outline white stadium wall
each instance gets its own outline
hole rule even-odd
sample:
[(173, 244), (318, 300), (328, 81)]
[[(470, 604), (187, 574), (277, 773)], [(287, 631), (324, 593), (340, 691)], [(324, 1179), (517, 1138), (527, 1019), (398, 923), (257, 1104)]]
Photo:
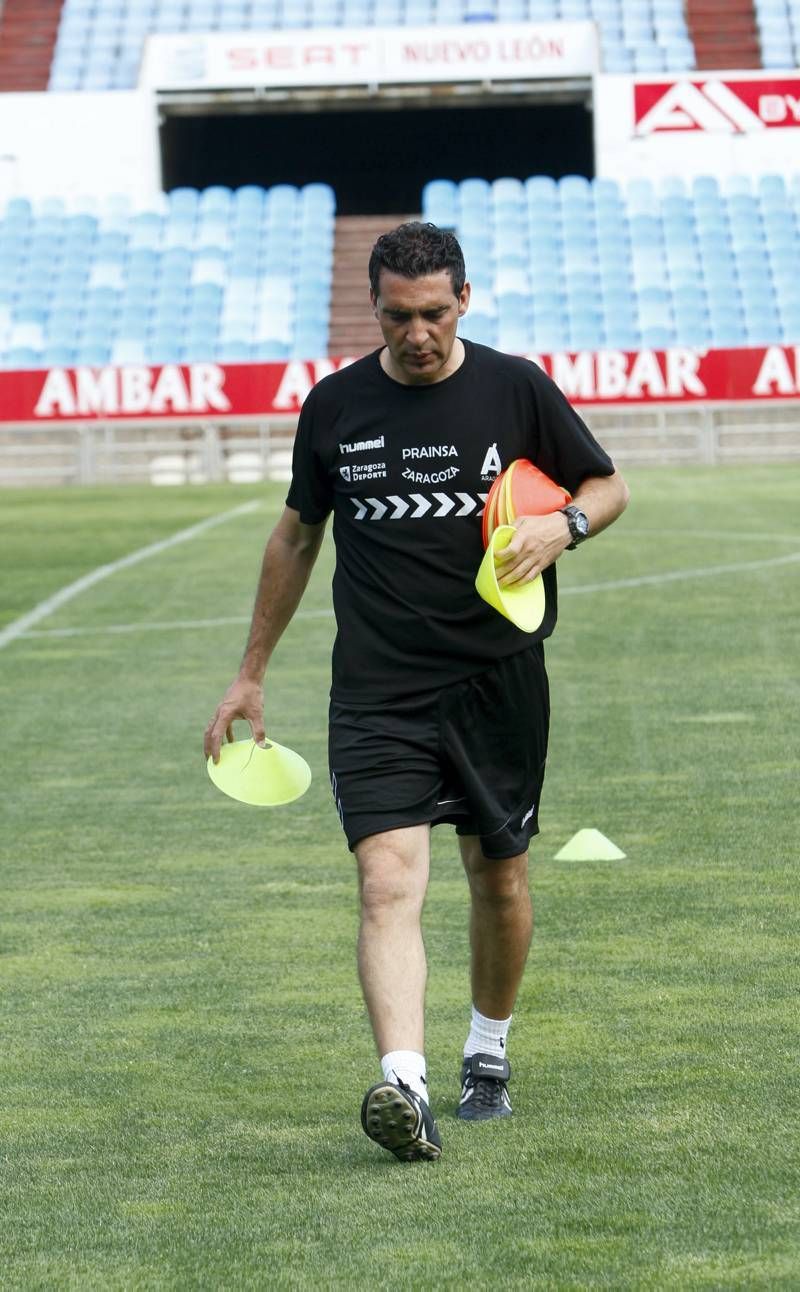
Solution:
[[(638, 176), (789, 172), (800, 169), (800, 70), (785, 71), (686, 73), (679, 76), (596, 75), (593, 84), (596, 174), (622, 180)], [(161, 189), (156, 93), (146, 87), (136, 91), (0, 94), (0, 202), (15, 194), (30, 196), (123, 193), (136, 201), (150, 198)], [(469, 42), (452, 41), (457, 58), (445, 40), (415, 56), (403, 73), (405, 80), (432, 81), (447, 73), (453, 80), (477, 78), (479, 63), (491, 77), (592, 74), (594, 61), (593, 28), (588, 24), (560, 24), (561, 39), (556, 42), (544, 28), (536, 29), (542, 43), (535, 59), (514, 28), (498, 26), (495, 45), (484, 42), (479, 26)], [(291, 64), (221, 71), (215, 67), (213, 77), (236, 83), (237, 76), (252, 83), (286, 83), (298, 75), (297, 57), (323, 58), (320, 45), (300, 49), (302, 33), (283, 33), (282, 55), (294, 39)], [(143, 66), (143, 80), (154, 86), (179, 64), (174, 37), (148, 41), (150, 57)], [(306, 67), (299, 77), (306, 85), (348, 80), (340, 67), (324, 59), (321, 66)], [(242, 54), (209, 41), (214, 56)], [(550, 60), (557, 51), (562, 65), (556, 72)], [(406, 40), (401, 51), (407, 56), (414, 43)], [(358, 51), (368, 64), (365, 48)]]
[(111, 92), (39, 93), (6, 93), (0, 95), (0, 203), (17, 194), (30, 198), (57, 195), (66, 198), (88, 195), (125, 194), (135, 202), (151, 199), (161, 188), (160, 159), (155, 96), (146, 91), (115, 91)]
[(800, 172), (800, 70), (761, 72), (690, 72), (677, 75), (598, 75), (594, 85), (596, 175), (621, 180), (637, 177), (714, 175), (720, 177), (734, 173), (759, 174)]
[[(166, 37), (150, 39), (143, 69), (143, 87), (137, 91), (0, 94), (0, 202), (15, 194), (30, 196), (124, 193), (136, 202), (150, 198), (162, 188), (155, 87), (177, 84), (176, 67), (196, 86), (220, 80), (228, 84), (335, 84), (354, 79), (319, 41), (309, 46), (307, 32), (282, 33), (281, 58), (253, 67), (239, 47), (228, 48), (223, 37), (204, 38), (203, 59), (189, 67), (185, 42)], [(639, 176), (787, 172), (800, 170), (800, 70), (774, 71), (594, 76), (593, 90), (596, 175), (623, 180)], [(402, 72), (388, 56), (385, 39), (377, 52), (367, 44), (355, 46), (362, 64), (357, 75), (380, 79), (379, 56), (392, 65), (392, 80), (431, 82), (447, 75), (454, 81), (476, 79), (482, 72), (490, 78), (592, 75), (595, 65), (594, 27), (579, 23), (535, 28), (536, 49), (511, 25), (498, 25), (492, 44), (477, 24), (469, 41), (442, 38), (419, 50), (407, 36), (396, 54), (409, 60)]]

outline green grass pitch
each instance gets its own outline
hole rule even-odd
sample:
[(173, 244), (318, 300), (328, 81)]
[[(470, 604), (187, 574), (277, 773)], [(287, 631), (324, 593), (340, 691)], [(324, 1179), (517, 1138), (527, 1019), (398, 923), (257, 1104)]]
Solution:
[[(521, 1288), (703, 1289), (800, 1287), (800, 1171), (798, 1167), (798, 763), (800, 600), (800, 468), (630, 470), (633, 503), (616, 528), (561, 561), (561, 620), (548, 650), (554, 713), (550, 763), (531, 873), (538, 927), (510, 1038), (515, 1118), (499, 1124), (459, 1125), (454, 1114), (468, 1012), (466, 890), (450, 828), (437, 829), (425, 927), (429, 957), (428, 1052), (432, 1097), (445, 1145), (439, 1165), (402, 1166), (365, 1139), (357, 1120), (362, 1092), (379, 1075), (355, 974), (355, 878), (328, 789), (325, 757), (332, 551), (327, 543), (307, 595), (273, 662), (267, 700), (267, 732), (304, 753), (315, 774), (309, 794), (291, 807), (264, 812), (227, 801), (206, 778), (201, 732), (240, 658), (264, 539), (282, 504), (284, 487), (17, 491), (0, 496), (3, 627), (86, 572), (253, 497), (260, 507), (95, 584), (0, 651), (4, 727), (0, 915), (0, 1283), (3, 1289)], [(622, 863), (555, 863), (553, 854), (582, 826), (596, 826), (626, 851)]]

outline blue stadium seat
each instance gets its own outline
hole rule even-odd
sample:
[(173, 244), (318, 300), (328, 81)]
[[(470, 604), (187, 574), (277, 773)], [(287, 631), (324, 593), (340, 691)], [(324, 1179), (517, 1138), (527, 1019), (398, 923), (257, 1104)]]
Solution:
[(638, 73), (654, 73), (666, 70), (666, 60), (663, 51), (654, 44), (650, 45), (644, 44), (642, 39), (636, 44), (633, 55), (634, 71)]
[(640, 333), (635, 327), (621, 326), (607, 326), (606, 331), (606, 347), (628, 351), (633, 351), (639, 348), (641, 341)]
[(290, 353), (293, 357), (303, 359), (314, 359), (325, 353), (327, 345), (327, 328), (299, 330), (296, 332), (290, 347)]
[(630, 50), (614, 41), (608, 45), (604, 45), (602, 51), (602, 67), (605, 72), (611, 74), (627, 74), (634, 71), (634, 57)]
[(77, 352), (74, 346), (51, 344), (46, 346), (42, 352), (42, 363), (46, 366), (71, 366), (76, 362)]
[(669, 347), (675, 342), (676, 338), (674, 329), (660, 325), (642, 326), (641, 333), (641, 342), (644, 347), (659, 349)]
[(606, 338), (603, 328), (598, 324), (577, 324), (570, 328), (568, 343), (571, 349), (579, 350), (590, 349), (600, 349), (604, 346)]
[(199, 203), (199, 191), (192, 187), (183, 186), (173, 189), (168, 195), (169, 205), (172, 213), (180, 213), (188, 218), (195, 219)]
[(88, 340), (79, 342), (76, 352), (76, 362), (80, 365), (96, 366), (108, 364), (111, 358), (111, 348), (110, 344), (101, 340)]
[(403, 7), (400, 0), (375, 0), (372, 20), (375, 26), (381, 27), (402, 25), (403, 20)]
[(763, 207), (774, 206), (778, 209), (785, 210), (788, 198), (786, 183), (783, 176), (779, 174), (771, 174), (767, 173), (760, 176), (757, 182), (758, 191)]
[(254, 347), (254, 359), (265, 362), (279, 362), (289, 358), (289, 344), (278, 341), (270, 340), (263, 342), (257, 342)]
[(459, 323), (459, 334), (479, 344), (494, 346), (496, 339), (496, 325), (493, 317), (470, 311)]
[(334, 190), (329, 184), (320, 182), (313, 182), (303, 186), (300, 191), (300, 206), (303, 213), (312, 212), (318, 217), (332, 219), (335, 211), (336, 203)]
[(796, 307), (791, 307), (781, 310), (781, 319), (782, 339), (784, 344), (790, 344), (795, 345), (800, 344), (800, 302)]
[(555, 0), (528, 0), (528, 17), (531, 22), (546, 22), (555, 20), (557, 16), (557, 8)]
[(550, 325), (545, 325), (535, 328), (531, 340), (531, 349), (537, 352), (545, 353), (566, 348), (568, 341), (568, 332), (565, 324), (554, 323)]
[(40, 368), (42, 361), (42, 351), (33, 349), (29, 347), (11, 347), (6, 352), (1, 361), (3, 367), (6, 368), (23, 370)]
[(255, 345), (243, 340), (230, 340), (221, 343), (215, 356), (222, 362), (230, 363), (249, 362), (254, 358)]
[(531, 346), (533, 335), (533, 330), (523, 323), (502, 320), (498, 322), (496, 332), (498, 349), (510, 353), (525, 353)]
[(121, 365), (132, 364), (145, 364), (148, 360), (148, 348), (145, 343), (144, 339), (138, 340), (127, 338), (121, 338), (114, 341), (111, 350), (111, 362)]
[(674, 35), (661, 40), (661, 47), (663, 51), (665, 69), (671, 71), (686, 71), (694, 69), (696, 65), (696, 56), (693, 44), (687, 36)]
[(422, 203), (428, 219), (443, 227), (450, 227), (456, 223), (458, 207), (458, 196), (456, 184), (452, 180), (443, 179), (431, 181), (424, 186), (422, 197)]

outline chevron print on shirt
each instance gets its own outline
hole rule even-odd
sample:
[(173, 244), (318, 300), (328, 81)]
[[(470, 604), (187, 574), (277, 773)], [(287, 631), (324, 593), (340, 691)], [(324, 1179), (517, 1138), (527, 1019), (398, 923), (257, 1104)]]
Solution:
[(350, 499), (356, 510), (355, 521), (377, 520), (419, 519), (429, 514), (433, 518), (442, 518), (448, 516), (459, 518), (482, 515), (487, 497), (486, 493), (472, 494), (461, 492), (450, 494), (435, 492), (430, 495), (415, 493), (406, 496), (389, 495), (382, 498), (374, 497), (358, 498), (352, 495)]

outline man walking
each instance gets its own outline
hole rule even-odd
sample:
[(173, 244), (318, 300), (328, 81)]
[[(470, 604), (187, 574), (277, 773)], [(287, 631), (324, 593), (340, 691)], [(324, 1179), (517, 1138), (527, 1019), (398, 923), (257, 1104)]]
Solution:
[[(433, 1160), (441, 1154), (441, 1139), (429, 1106), (424, 1045), (425, 954), (419, 921), (428, 881), (431, 825), (454, 823), (470, 891), (472, 1020), (462, 1056), (460, 1118), (478, 1120), (511, 1115), (506, 1039), (533, 929), (528, 879), (528, 841), (536, 833), (547, 746), (549, 701), (542, 645), (556, 624), (556, 562), (562, 553), (611, 525), (627, 504), (628, 490), (612, 463), (548, 377), (536, 365), (457, 338), (458, 319), (467, 312), (470, 294), (460, 247), (452, 233), (410, 222), (379, 238), (369, 259), (370, 298), (385, 346), (319, 382), (304, 404), (295, 442), (293, 476), (284, 512), (267, 544), (248, 642), (239, 672), (206, 730), (205, 749), (215, 758), (236, 717), (249, 720), (256, 741), (264, 738), (262, 682), (272, 651), (299, 603), (332, 512), (336, 558), (333, 593), (338, 630), (333, 652), (329, 736), (330, 779), (340, 819), (358, 866), (361, 910), (357, 965), (384, 1077), (363, 1098), (361, 1121), (368, 1136), (403, 1160)], [(480, 513), (492, 480), (516, 458), (527, 458), (573, 494), (573, 504), (552, 516), (520, 518), (498, 571), (507, 585), (544, 575), (546, 613), (539, 631), (527, 636), (480, 600), (473, 583), (482, 554)]]

